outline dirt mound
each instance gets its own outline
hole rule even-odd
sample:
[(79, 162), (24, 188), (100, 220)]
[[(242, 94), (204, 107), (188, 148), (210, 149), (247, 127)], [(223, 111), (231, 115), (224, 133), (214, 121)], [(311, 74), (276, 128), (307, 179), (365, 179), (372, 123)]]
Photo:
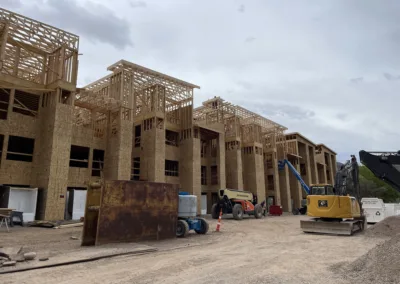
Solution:
[(392, 237), (400, 233), (400, 216), (390, 216), (372, 226), (365, 231), (365, 236), (370, 237)]
[(348, 266), (344, 274), (346, 278), (351, 278), (353, 283), (362, 283), (366, 284), (373, 283), (400, 283), (400, 235), (396, 235), (390, 239), (374, 247), (367, 253), (357, 259)]

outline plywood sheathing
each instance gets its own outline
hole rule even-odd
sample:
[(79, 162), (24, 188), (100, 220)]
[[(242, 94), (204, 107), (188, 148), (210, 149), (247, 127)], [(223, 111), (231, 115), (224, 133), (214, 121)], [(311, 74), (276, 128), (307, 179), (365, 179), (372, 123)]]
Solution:
[[(264, 151), (269, 150), (263, 145), (269, 145), (265, 141), (267, 136), (274, 136), (274, 143), (276, 133), (284, 131), (286, 128), (272, 121), (246, 109), (240, 106), (229, 103), (219, 97), (215, 97), (206, 101), (199, 107), (194, 110), (194, 123), (202, 127), (206, 126), (217, 131), (223, 125), (225, 136), (225, 143), (226, 183), (228, 187), (248, 190), (256, 194), (259, 200), (265, 200), (266, 193), (264, 163)], [(238, 150), (242, 151), (241, 156)]]
[(234, 140), (236, 141), (232, 141), (226, 142), (225, 154), (226, 172), (226, 187), (229, 188), (243, 190), (244, 187), (243, 182), (243, 176), (241, 173), (243, 172), (242, 159), (242, 154), (240, 145), (240, 141)]
[[(67, 32), (1, 8), (0, 9), (0, 90), (10, 93), (7, 112), (7, 120), (0, 120), (0, 133), (5, 136), (2, 155), (2, 162), (0, 171), (1, 183), (29, 185), (43, 189), (40, 194), (43, 198), (39, 212), (40, 218), (53, 219), (63, 219), (64, 215), (65, 194), (68, 180), (68, 165), (71, 142), (72, 112), (73, 93), (76, 88), (78, 57), (79, 37)], [(33, 158), (32, 162), (5, 160), (9, 135), (35, 139)]]
[[(140, 168), (153, 161), (152, 173), (142, 170), (140, 178), (179, 183), (182, 189), (197, 194), (200, 208), (201, 187), (209, 193), (226, 186), (242, 189), (246, 183), (262, 200), (268, 189), (266, 178), (272, 174), (273, 191), (267, 194), (274, 196), (276, 204), (281, 204), (281, 194), (289, 211), (291, 195), (287, 172), (278, 173), (277, 161), (291, 156), (310, 163), (310, 180), (317, 180), (315, 157), (311, 154), (314, 150), (313, 146), (306, 147), (306, 154), (299, 153), (301, 147), (293, 143), (289, 145), (284, 136), (285, 127), (244, 108), (225, 101), (218, 97), (204, 102), (202, 106), (193, 111), (193, 91), (197, 86), (122, 59), (109, 67), (110, 74), (80, 89), (76, 89), (79, 38), (74, 35), (11, 12), (0, 9), (0, 58), (1, 63), (0, 88), (10, 90), (7, 120), (0, 120), (0, 133), (5, 135), (0, 171), (2, 181), (13, 183), (27, 183), (29, 178), (13, 173), (21, 169), (30, 175), (31, 184), (43, 187), (47, 202), (41, 213), (49, 219), (63, 215), (64, 208), (62, 196), (68, 186), (83, 186), (87, 180), (91, 180), (91, 165), (93, 148), (105, 150), (106, 158), (104, 171), (107, 176), (122, 179), (131, 179), (131, 157), (141, 157)], [(35, 138), (34, 162), (30, 164), (5, 160), (5, 153), (9, 134)], [(201, 186), (201, 166), (204, 159), (200, 158), (201, 131), (208, 131), (217, 137), (216, 156), (207, 158), (207, 179), (211, 178), (210, 165), (218, 165), (218, 184)], [(15, 88), (39, 95), (41, 107), (33, 118), (13, 112), (14, 102)], [(90, 147), (89, 168), (69, 168), (68, 163), (71, 144)], [(164, 167), (165, 159), (179, 162), (179, 177), (165, 176)], [(165, 133), (167, 129), (179, 132), (179, 146), (165, 145)], [(134, 147), (133, 125), (143, 127), (140, 147)], [(331, 152), (326, 167), (331, 169), (330, 174), (334, 174), (336, 157)], [(150, 132), (145, 134), (144, 127), (150, 120), (154, 122)], [(272, 168), (264, 169), (267, 161), (272, 163)], [(242, 149), (247, 149), (248, 156), (244, 159)], [(47, 128), (43, 128), (42, 121), (46, 121)], [(253, 173), (246, 169), (254, 168)], [(247, 168), (242, 166), (251, 163)]]
[(320, 144), (316, 145), (316, 160), (318, 168), (319, 176), (319, 183), (328, 183), (332, 184), (334, 183), (334, 179), (336, 172), (336, 153), (325, 145), (323, 144)]
[(290, 173), (288, 167), (285, 167), (285, 168), (279, 171), (279, 187), (281, 202), (282, 210), (285, 212), (291, 212), (292, 210), (291, 197), (290, 184), (289, 175)]
[(181, 159), (179, 165), (180, 185), (182, 190), (188, 192), (197, 196), (197, 203), (198, 214), (200, 214), (201, 206), (201, 168), (200, 145), (200, 140), (196, 138), (189, 138), (181, 141), (180, 145)]
[(141, 138), (142, 136), (141, 154), (140, 158), (143, 163), (141, 161), (140, 169), (141, 179), (150, 181), (159, 182), (165, 182), (165, 172), (164, 172), (166, 152), (165, 137), (165, 132), (164, 123), (162, 120), (157, 126), (154, 121), (154, 126), (149, 129), (143, 127)]
[(126, 120), (122, 117), (120, 112), (111, 113), (111, 118), (108, 125), (107, 134), (107, 141), (105, 153), (104, 168), (104, 178), (107, 180), (129, 180), (131, 176), (131, 163), (132, 141), (132, 132), (133, 124), (131, 120)]
[(39, 115), (41, 125), (39, 135), (35, 142), (35, 146), (32, 181), (31, 185), (36, 187), (43, 188), (44, 194), (44, 207), (40, 218), (48, 220), (59, 220), (64, 218), (64, 213), (65, 199), (67, 187), (71, 143), (72, 123), (72, 106), (61, 104), (55, 104), (41, 108)]

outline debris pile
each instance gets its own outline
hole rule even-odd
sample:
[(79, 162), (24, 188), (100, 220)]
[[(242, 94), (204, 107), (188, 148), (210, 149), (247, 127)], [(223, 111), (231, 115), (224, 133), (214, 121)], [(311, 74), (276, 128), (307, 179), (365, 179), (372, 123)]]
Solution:
[(400, 216), (390, 216), (381, 221), (377, 223), (373, 226), (369, 228), (365, 231), (365, 236), (374, 238), (379, 237), (392, 237), (396, 235), (396, 234), (400, 234)]
[(400, 240), (400, 233), (390, 239), (374, 247), (368, 252), (357, 259), (348, 266), (345, 274), (345, 278), (350, 277), (353, 279), (352, 283), (361, 283), (365, 284), (370, 283), (400, 283)]
[(14, 248), (8, 249), (12, 252), (10, 253), (0, 252), (0, 268), (3, 267), (16, 266), (17, 262), (20, 262), (31, 261), (35, 259), (37, 255), (36, 252), (31, 251), (30, 249), (24, 246), (22, 246), (18, 251), (14, 251)]

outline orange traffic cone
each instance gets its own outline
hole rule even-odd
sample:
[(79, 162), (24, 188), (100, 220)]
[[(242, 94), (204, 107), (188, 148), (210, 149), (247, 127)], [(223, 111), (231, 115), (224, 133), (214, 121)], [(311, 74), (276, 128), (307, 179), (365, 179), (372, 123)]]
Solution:
[(220, 230), (222, 215), (222, 210), (221, 208), (220, 212), (217, 224), (216, 231), (219, 232)]

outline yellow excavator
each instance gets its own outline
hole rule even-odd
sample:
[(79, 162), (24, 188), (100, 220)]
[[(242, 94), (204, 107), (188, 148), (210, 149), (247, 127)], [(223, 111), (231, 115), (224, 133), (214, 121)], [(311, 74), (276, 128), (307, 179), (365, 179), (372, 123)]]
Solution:
[(351, 235), (356, 232), (366, 229), (366, 219), (363, 213), (360, 194), (359, 177), (359, 172), (357, 160), (353, 154), (350, 161), (343, 165), (336, 175), (335, 180), (335, 186), (327, 184), (318, 184), (310, 186), (307, 198), (307, 216), (312, 219), (300, 221), (300, 226), (304, 233), (319, 233), (341, 235)]

